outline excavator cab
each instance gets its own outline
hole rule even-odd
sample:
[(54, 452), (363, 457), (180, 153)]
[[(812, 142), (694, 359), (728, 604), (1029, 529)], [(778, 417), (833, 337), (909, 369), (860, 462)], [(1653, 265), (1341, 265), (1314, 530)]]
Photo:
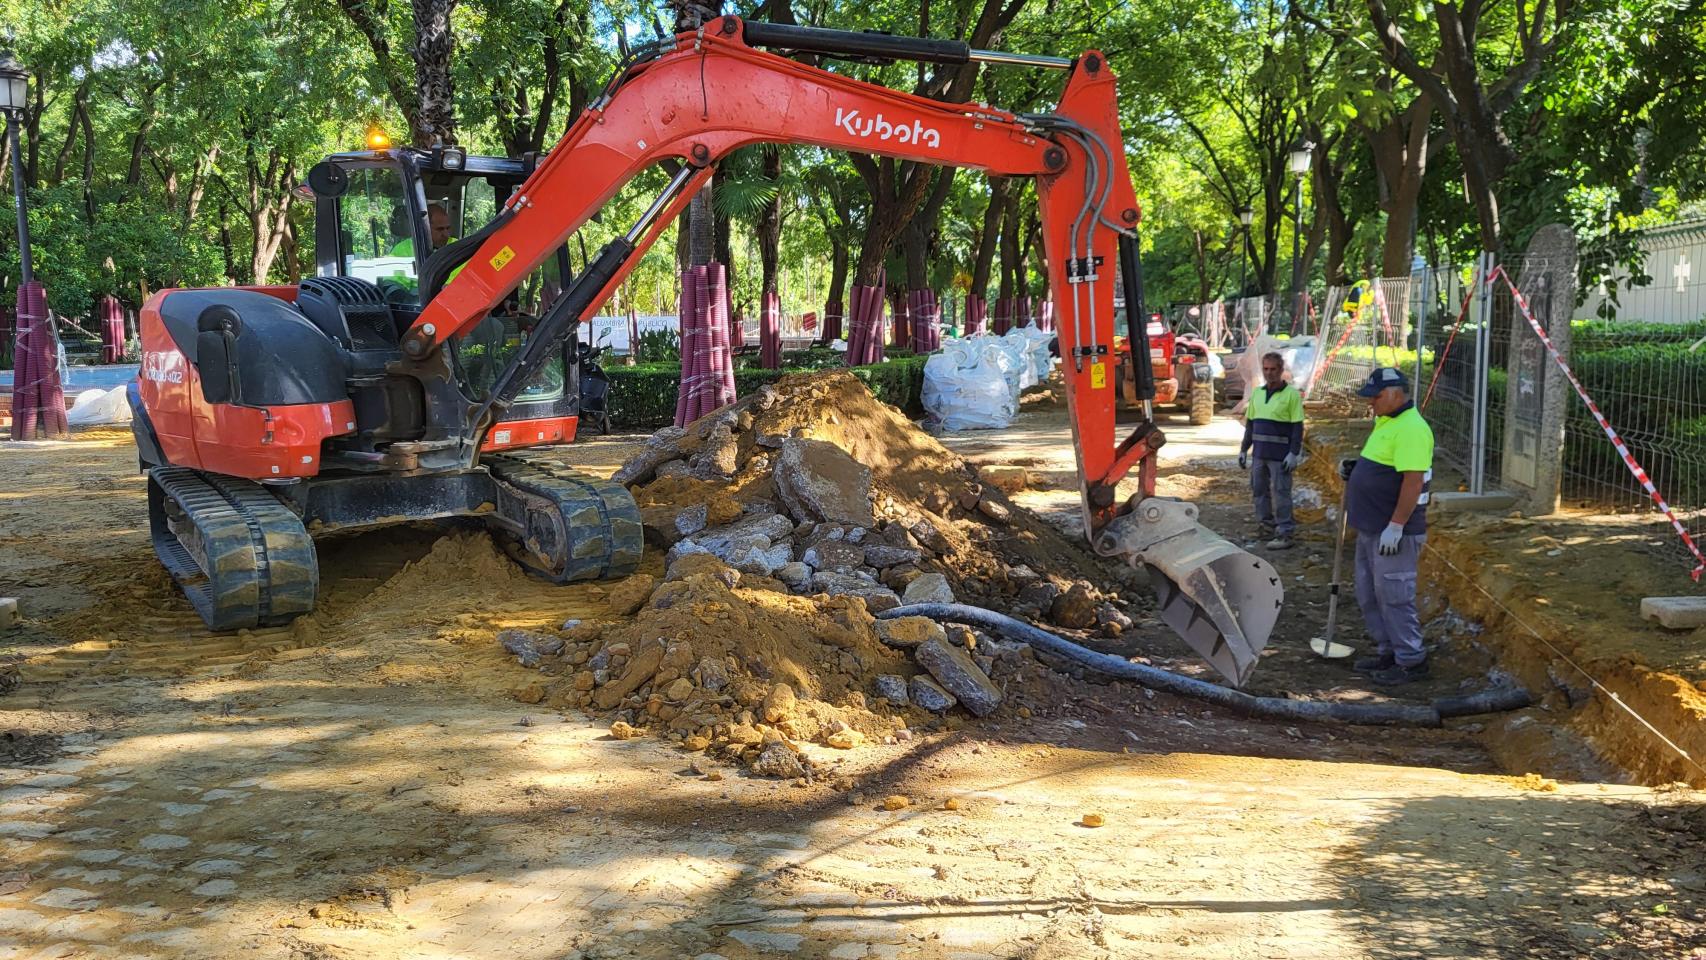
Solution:
[[(388, 307), (399, 336), (418, 316), (424, 300), (422, 285), (429, 257), (489, 223), (533, 170), (534, 159), (469, 155), (455, 147), (382, 149), (331, 155), (311, 170), (307, 185), (315, 201), (315, 256), (317, 276), (354, 279), (373, 286)], [(562, 245), (471, 331), (446, 343), (458, 384), (468, 398), (480, 402), (488, 398), (499, 376), (573, 276), (568, 246)], [(495, 416), (498, 424), (521, 424), (492, 431), (482, 449), (489, 450), (573, 440), (578, 412), (577, 339), (571, 334), (519, 391), (512, 406)], [(453, 282), (460, 269), (451, 270), (446, 281)]]

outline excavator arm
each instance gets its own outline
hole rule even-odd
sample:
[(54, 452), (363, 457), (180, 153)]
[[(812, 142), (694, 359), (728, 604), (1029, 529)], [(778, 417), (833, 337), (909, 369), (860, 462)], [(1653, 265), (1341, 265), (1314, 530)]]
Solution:
[[(547, 313), (470, 423), (476, 432), (488, 429), (490, 407), (506, 405), (529, 376), (617, 286), (725, 156), (757, 142), (809, 145), (1034, 178), (1075, 446), (1086, 530), (1096, 550), (1160, 570), (1163, 617), (1234, 683), (1246, 679), (1277, 615), (1281, 592), (1271, 568), (1196, 525), (1194, 506), (1154, 496), (1155, 456), (1165, 437), (1148, 418), (1122, 438), (1115, 433), (1115, 284), (1124, 283), (1133, 351), (1146, 358), (1135, 228), (1140, 220), (1119, 126), (1115, 78), (1102, 54), (1091, 50), (1073, 60), (973, 51), (957, 43), (756, 23), (723, 16), (659, 46), (624, 67), (486, 228), (433, 256), (424, 269), (423, 295), (432, 297), (401, 341), (405, 356), (423, 362), (469, 331), (627, 183), (653, 166), (678, 164), (667, 188), (627, 233), (608, 244)], [(758, 48), (848, 57), (960, 62), (979, 60), (1066, 69), (1069, 75), (1054, 113), (1020, 115), (981, 105), (949, 104), (869, 84)], [(1122, 504), (1116, 487), (1134, 467), (1139, 467), (1140, 491)]]

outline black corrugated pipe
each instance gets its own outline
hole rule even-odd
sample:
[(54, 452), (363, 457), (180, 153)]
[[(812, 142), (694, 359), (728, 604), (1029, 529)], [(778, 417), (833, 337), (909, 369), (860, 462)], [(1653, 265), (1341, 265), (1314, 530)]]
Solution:
[(930, 603), (898, 607), (876, 615), (883, 620), (908, 615), (978, 626), (1112, 677), (1133, 680), (1151, 689), (1220, 705), (1251, 717), (1292, 721), (1438, 727), (1444, 717), (1518, 709), (1531, 703), (1528, 692), (1519, 688), (1501, 688), (1465, 697), (1442, 698), (1430, 704), (1356, 704), (1261, 697), (1094, 651), (1015, 618), (973, 606)]

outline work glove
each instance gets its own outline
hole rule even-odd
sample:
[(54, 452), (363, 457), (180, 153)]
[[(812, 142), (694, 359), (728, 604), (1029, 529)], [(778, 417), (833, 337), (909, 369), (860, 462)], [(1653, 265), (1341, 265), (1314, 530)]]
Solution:
[(1241, 450), (1238, 455), (1238, 462), (1239, 468), (1247, 470), (1249, 467), (1249, 459), (1247, 450)]
[(1357, 464), (1357, 459), (1346, 459), (1340, 461), (1338, 472), (1342, 480), (1349, 481), (1353, 471)]
[(1286, 455), (1282, 462), (1282, 470), (1287, 473), (1294, 471), (1300, 460), (1300, 454), (1296, 452), (1291, 452)]
[(1385, 556), (1395, 555), (1399, 552), (1401, 539), (1403, 535), (1403, 525), (1389, 522), (1381, 534), (1379, 541), (1379, 554)]

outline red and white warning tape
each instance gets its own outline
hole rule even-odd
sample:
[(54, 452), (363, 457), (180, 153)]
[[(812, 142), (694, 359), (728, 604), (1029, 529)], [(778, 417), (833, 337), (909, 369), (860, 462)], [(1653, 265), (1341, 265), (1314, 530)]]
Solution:
[(1580, 382), (1546, 333), (1535, 319), (1526, 300), (1503, 267), (1497, 267), (1488, 279), (1490, 283), (1502, 278), (1509, 287), (1522, 315), (1619, 453), (1624, 463), (1668, 520), (1698, 563), (1691, 572), (1692, 579), (1697, 582), (1706, 570), (1706, 558), (1656, 487), (1644, 469), (1635, 459), (1624, 442)]

